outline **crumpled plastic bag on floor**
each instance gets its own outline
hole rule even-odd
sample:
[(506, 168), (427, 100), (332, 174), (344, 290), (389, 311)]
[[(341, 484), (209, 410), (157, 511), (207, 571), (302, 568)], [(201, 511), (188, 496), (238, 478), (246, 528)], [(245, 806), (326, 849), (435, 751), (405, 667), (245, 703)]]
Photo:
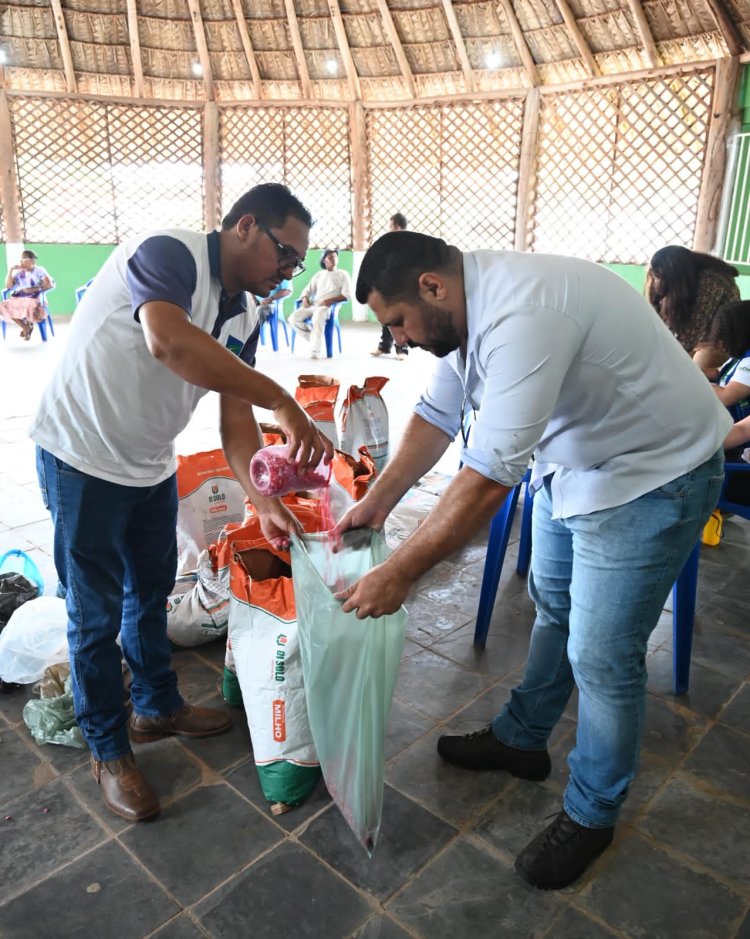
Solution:
[(55, 597), (42, 596), (28, 601), (14, 611), (5, 627), (0, 634), (0, 678), (7, 682), (27, 684), (40, 680), (47, 666), (68, 660), (66, 601)]
[(83, 748), (87, 747), (83, 735), (75, 720), (73, 698), (70, 686), (70, 675), (68, 674), (64, 686), (64, 694), (54, 697), (45, 697), (28, 701), (23, 708), (23, 720), (38, 744), (48, 743)]
[(392, 615), (359, 620), (354, 613), (344, 613), (332, 593), (352, 584), (373, 567), (385, 560), (389, 551), (382, 536), (368, 528), (344, 533), (342, 549), (332, 556), (326, 533), (293, 536), (291, 549), (293, 578), (308, 715), (312, 736), (328, 791), (362, 846), (371, 855), (377, 839), (382, 818), (386, 728), (401, 657), (408, 616), (403, 606)]

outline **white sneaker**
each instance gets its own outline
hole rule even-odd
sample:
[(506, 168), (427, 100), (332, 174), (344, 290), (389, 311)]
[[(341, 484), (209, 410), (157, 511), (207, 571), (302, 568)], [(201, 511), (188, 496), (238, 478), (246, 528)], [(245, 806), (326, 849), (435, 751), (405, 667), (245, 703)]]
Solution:
[(381, 356), (385, 354), (382, 350), (378, 349), (375, 350), (370, 352), (371, 357), (372, 356), (377, 357)]
[(310, 358), (313, 359), (322, 359), (327, 358), (325, 354), (321, 352), (311, 352), (310, 354)]

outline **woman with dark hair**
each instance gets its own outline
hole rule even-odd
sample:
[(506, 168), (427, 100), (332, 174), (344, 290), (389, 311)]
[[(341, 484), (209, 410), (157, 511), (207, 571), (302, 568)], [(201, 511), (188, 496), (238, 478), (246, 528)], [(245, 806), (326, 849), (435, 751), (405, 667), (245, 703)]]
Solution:
[(709, 335), (713, 318), (718, 309), (726, 304), (741, 299), (735, 279), (738, 275), (737, 269), (719, 258), (678, 246), (667, 246), (657, 251), (652, 257), (646, 279), (646, 297), (678, 340), (700, 368), (707, 373), (721, 365), (726, 356), (710, 344)]
[(37, 256), (32, 250), (23, 250), (20, 262), (9, 269), (6, 279), (5, 287), (11, 291), (10, 297), (0, 303), (0, 317), (7, 322), (12, 322), (20, 326), (22, 339), (29, 341), (35, 322), (41, 322), (48, 316), (41, 297), (42, 292), (53, 287), (54, 283), (45, 269), (36, 264)]

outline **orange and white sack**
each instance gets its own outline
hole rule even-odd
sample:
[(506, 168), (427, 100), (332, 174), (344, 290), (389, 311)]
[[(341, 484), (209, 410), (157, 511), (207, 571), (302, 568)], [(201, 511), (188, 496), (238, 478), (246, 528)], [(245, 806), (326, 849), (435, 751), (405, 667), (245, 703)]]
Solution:
[(243, 518), (245, 493), (229, 467), (221, 448), (185, 456), (177, 456), (178, 519), (177, 523), (178, 575), (197, 570), (199, 556), (219, 535), (228, 522), (241, 522)]
[(335, 451), (329, 488), (331, 513), (337, 522), (351, 506), (362, 499), (377, 475), (375, 464), (366, 446), (361, 446), (358, 452), (358, 459), (340, 450)]
[(385, 377), (368, 377), (362, 387), (351, 385), (341, 408), (341, 439), (340, 449), (351, 455), (357, 455), (360, 447), (366, 446), (378, 472), (382, 471), (388, 459), (389, 447), (389, 425), (387, 408), (380, 392), (389, 379)]
[[(269, 802), (296, 805), (302, 802), (313, 789), (321, 774), (308, 722), (298, 638), (296, 608), (292, 584), (289, 552), (274, 549), (262, 535), (259, 518), (253, 517), (240, 529), (235, 530), (225, 544), (233, 549), (230, 565), (230, 632), (232, 656), (252, 739), (254, 758), (262, 790)], [(307, 531), (319, 531), (321, 526), (319, 511), (308, 504), (290, 506)]]
[(332, 442), (335, 448), (339, 447), (338, 432), (335, 419), (335, 405), (338, 397), (339, 383), (337, 379), (323, 375), (298, 375), (299, 384), (295, 391), (295, 399), (299, 403), (325, 436)]

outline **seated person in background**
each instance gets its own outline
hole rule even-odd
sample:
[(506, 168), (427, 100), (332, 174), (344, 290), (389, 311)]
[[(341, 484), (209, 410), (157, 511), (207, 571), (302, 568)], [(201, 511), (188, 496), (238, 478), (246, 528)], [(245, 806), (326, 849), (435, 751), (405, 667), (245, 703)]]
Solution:
[[(714, 318), (710, 334), (711, 344), (729, 357), (717, 371), (714, 389), (718, 398), (727, 407), (736, 424), (724, 442), (726, 460), (733, 461), (741, 459), (742, 452), (750, 439), (750, 301), (738, 301), (727, 305), (717, 312)], [(724, 496), (730, 501), (750, 505), (750, 474), (743, 473), (731, 475)]]
[[(332, 304), (350, 299), (352, 295), (352, 285), (350, 275), (345, 271), (337, 269), (338, 253), (337, 249), (327, 249), (322, 255), (320, 263), (322, 270), (314, 275), (300, 295), (301, 305), (291, 314), (290, 321), (292, 326), (310, 339), (310, 358), (315, 359), (326, 357), (323, 347), (324, 329)], [(312, 318), (312, 326), (305, 321)]]
[(702, 371), (707, 372), (720, 366), (727, 356), (711, 345), (708, 337), (714, 315), (723, 305), (741, 298), (735, 279), (738, 275), (737, 269), (718, 258), (679, 246), (666, 246), (652, 256), (646, 280), (646, 297), (668, 327)]
[[(383, 355), (389, 354), (392, 350), (394, 343), (394, 338), (388, 326), (381, 326), (381, 337), (377, 349), (369, 353), (373, 356), (377, 357)], [(389, 219), (389, 231), (394, 232), (407, 230), (408, 226), (406, 217), (401, 213), (396, 213)], [(396, 359), (402, 361), (409, 351), (408, 344), (396, 345), (396, 346)]]
[(283, 279), (278, 285), (267, 297), (262, 297), (256, 298), (257, 309), (261, 324), (265, 323), (269, 318), (272, 304), (276, 301), (283, 299), (291, 295), (291, 281), (287, 279)]
[(37, 254), (30, 250), (24, 250), (21, 255), (20, 263), (12, 266), (7, 274), (5, 288), (11, 290), (11, 296), (0, 304), (0, 317), (7, 322), (14, 322), (20, 327), (22, 339), (29, 340), (35, 322), (41, 322), (47, 317), (47, 312), (40, 298), (41, 292), (52, 288), (54, 284), (44, 267), (36, 265)]

